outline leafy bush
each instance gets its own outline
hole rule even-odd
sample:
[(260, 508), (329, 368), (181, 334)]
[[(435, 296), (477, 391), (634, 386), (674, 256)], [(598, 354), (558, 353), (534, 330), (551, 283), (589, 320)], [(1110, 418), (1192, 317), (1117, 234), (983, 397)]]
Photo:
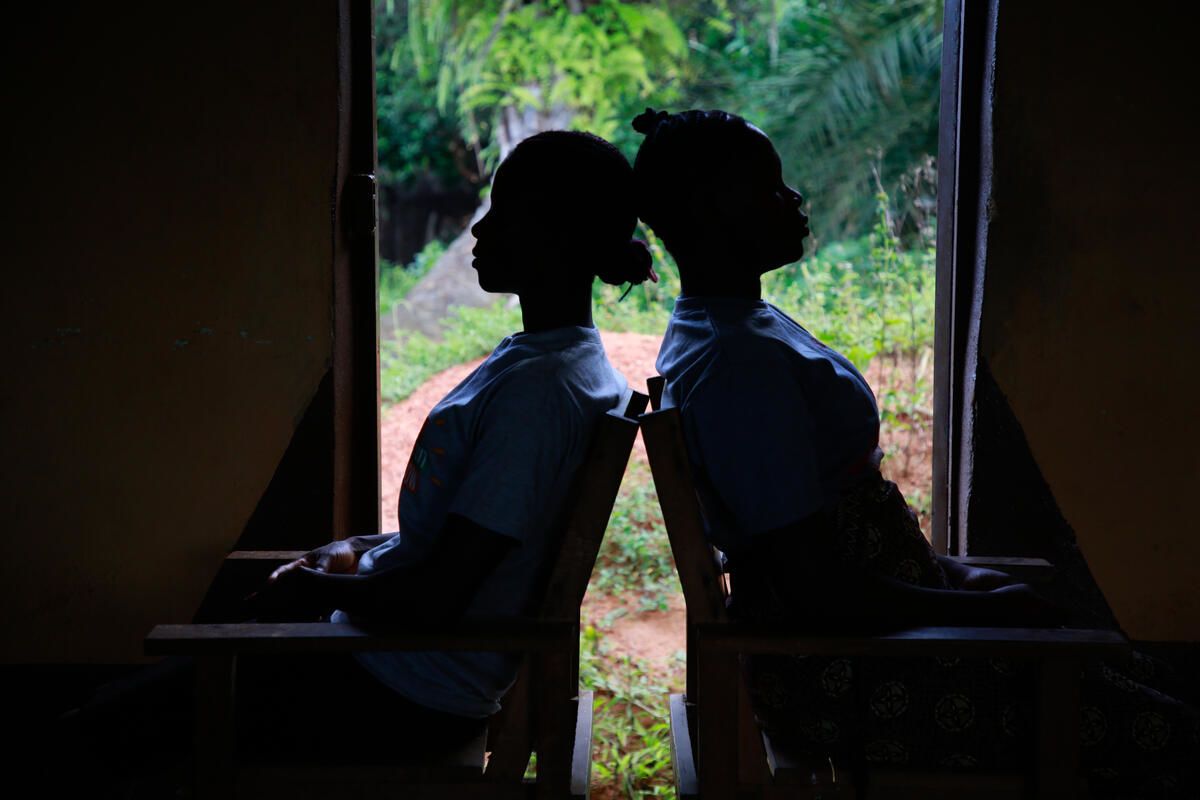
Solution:
[(446, 245), (434, 239), (426, 245), (415, 257), (411, 264), (403, 266), (387, 261), (381, 262), (379, 276), (379, 304), (380, 314), (384, 316), (390, 314), (394, 306), (403, 299), (416, 284), (433, 266), (446, 249)]
[(520, 309), (505, 307), (501, 301), (493, 306), (486, 308), (459, 307), (453, 310), (445, 325), (444, 339), (436, 341), (416, 332), (408, 333), (395, 341), (382, 343), (380, 357), (381, 396), (385, 402), (400, 402), (433, 375), (449, 367), (477, 358), (490, 352), (502, 338), (521, 328)]

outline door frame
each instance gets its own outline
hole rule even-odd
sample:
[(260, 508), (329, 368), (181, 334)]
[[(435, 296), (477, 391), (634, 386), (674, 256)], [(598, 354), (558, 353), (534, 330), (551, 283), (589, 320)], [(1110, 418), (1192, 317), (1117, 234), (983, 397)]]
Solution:
[(996, 25), (998, 10), (997, 0), (947, 0), (944, 13), (938, 164), (938, 215), (934, 350), (932, 547), (939, 553), (965, 555), (967, 550), (967, 504), (971, 486), (974, 380), (983, 292), (989, 206), (992, 180), (992, 127), (990, 98), (993, 93)]
[(338, 135), (333, 220), (334, 232), (333, 303), (333, 538), (378, 532), (381, 524), (380, 485), (380, 415), (377, 204), (375, 179), (377, 167), (374, 32), (374, 5), (372, 0), (338, 0)]

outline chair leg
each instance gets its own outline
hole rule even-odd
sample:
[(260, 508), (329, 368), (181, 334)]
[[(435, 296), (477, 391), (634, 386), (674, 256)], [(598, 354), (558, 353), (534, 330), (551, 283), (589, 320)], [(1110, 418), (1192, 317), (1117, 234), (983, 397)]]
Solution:
[(576, 720), (571, 763), (570, 796), (573, 800), (588, 800), (590, 793), (590, 784), (594, 695), (593, 691), (581, 691), (576, 702)]
[(760, 786), (770, 785), (772, 779), (771, 770), (768, 764), (761, 731), (756, 720), (746, 680), (738, 680), (738, 778), (741, 785)]
[(737, 687), (739, 678), (737, 653), (705, 652), (703, 647), (698, 655), (697, 742), (699, 783), (702, 795), (707, 798), (734, 798), (737, 789), (738, 723), (737, 715), (738, 699)]
[(558, 800), (569, 795), (571, 780), (571, 765), (575, 724), (575, 704), (570, 700), (578, 694), (577, 677), (571, 668), (572, 660), (570, 654), (552, 653), (540, 657), (533, 672), (535, 679), (533, 689), (535, 724), (535, 748), (537, 756), (537, 797)]
[(209, 656), (196, 659), (196, 739), (195, 744), (196, 760), (195, 769), (196, 795), (199, 800), (233, 797), (234, 783), (234, 684), (236, 660), (233, 656)]
[(688, 710), (685, 695), (674, 693), (669, 695), (669, 711), (672, 763), (675, 779), (676, 793), (679, 800), (696, 800), (699, 796), (698, 781), (693, 753)]
[(1037, 798), (1069, 798), (1079, 796), (1079, 739), (1080, 663), (1075, 660), (1050, 659), (1041, 664), (1038, 677), (1037, 740)]

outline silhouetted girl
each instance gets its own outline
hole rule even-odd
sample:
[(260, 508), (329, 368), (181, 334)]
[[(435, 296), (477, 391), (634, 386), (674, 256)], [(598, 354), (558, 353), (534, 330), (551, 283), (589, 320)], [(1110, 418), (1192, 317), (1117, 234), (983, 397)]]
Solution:
[[(499, 167), (492, 186), (490, 211), (475, 225), (474, 265), (482, 289), (518, 295), (525, 329), (502, 340), (488, 358), (432, 409), (413, 448), (398, 500), (400, 532), (332, 542), (277, 573), (272, 591), (317, 608), (339, 608), (333, 619), (453, 618), (465, 613), (492, 617), (523, 614), (548, 552), (548, 538), (598, 419), (627, 396), (626, 381), (610, 367), (591, 317), (593, 276), (613, 284), (639, 283), (652, 275), (650, 255), (644, 244), (631, 238), (637, 221), (632, 206), (632, 171), (626, 159), (608, 142), (587, 133), (547, 132), (522, 141)], [(515, 678), (517, 662), (513, 656), (490, 653), (365, 653), (343, 666), (383, 709), (370, 708), (371, 715), (395, 731), (395, 709), (419, 722), (411, 731), (412, 746), (477, 732)]]
[[(665, 403), (679, 407), (710, 539), (729, 559), (734, 613), (757, 620), (801, 619), (813, 627), (890, 626), (921, 624), (1046, 625), (1058, 614), (1031, 589), (1002, 573), (964, 567), (933, 552), (899, 490), (879, 473), (879, 417), (874, 395), (862, 375), (844, 356), (819, 341), (786, 313), (761, 299), (761, 275), (800, 258), (809, 229), (801, 195), (784, 182), (779, 157), (765, 134), (739, 117), (721, 111), (647, 112), (632, 123), (645, 137), (634, 165), (638, 215), (659, 235), (679, 266), (681, 290), (656, 363), (666, 380)], [(821, 752), (898, 765), (987, 768), (1019, 758), (1024, 673), (1000, 663), (966, 665), (944, 660), (904, 661), (762, 657), (749, 662), (756, 709), (772, 734)], [(1135, 783), (1168, 786), (1197, 747), (1194, 713), (1128, 676), (1096, 664), (1085, 686), (1086, 729), (1108, 731), (1084, 748), (1085, 763), (1107, 770), (1125, 770)], [(1119, 682), (1126, 694), (1116, 698), (1107, 683)]]

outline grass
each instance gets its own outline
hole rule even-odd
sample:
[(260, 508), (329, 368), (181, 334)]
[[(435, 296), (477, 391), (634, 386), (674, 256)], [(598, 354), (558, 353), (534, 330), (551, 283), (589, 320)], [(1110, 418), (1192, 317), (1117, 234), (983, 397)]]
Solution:
[(612, 595), (638, 595), (640, 611), (666, 610), (669, 598), (681, 592), (655, 491), (648, 467), (645, 462), (634, 458), (629, 465), (613, 510), (591, 583), (591, 588)]
[(388, 316), (394, 308), (433, 266), (446, 249), (446, 245), (437, 240), (432, 240), (416, 256), (411, 264), (400, 265), (387, 261), (381, 262), (379, 277), (379, 297), (380, 315)]
[[(581, 637), (580, 666), (582, 687), (597, 692), (593, 733), (593, 782), (609, 787), (617, 796), (637, 800), (649, 797), (675, 798), (671, 761), (667, 698), (668, 686), (659, 680), (639, 660), (613, 652), (604, 639), (602, 630), (589, 626)], [(677, 667), (682, 674), (683, 667), (681, 662)]]

